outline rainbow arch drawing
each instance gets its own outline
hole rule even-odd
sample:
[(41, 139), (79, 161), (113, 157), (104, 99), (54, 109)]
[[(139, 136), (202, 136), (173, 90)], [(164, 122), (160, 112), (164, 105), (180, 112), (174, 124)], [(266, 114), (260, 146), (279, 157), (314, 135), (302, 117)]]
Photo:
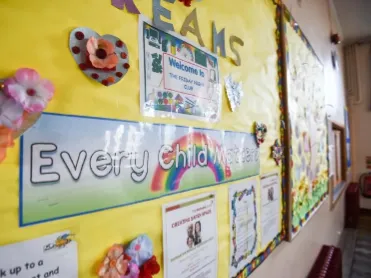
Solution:
[[(216, 182), (218, 183), (224, 180), (231, 175), (230, 170), (226, 163), (224, 152), (219, 143), (204, 133), (200, 132), (192, 132), (178, 139), (171, 146), (175, 150), (178, 143), (180, 150), (187, 152), (189, 145), (194, 145), (196, 148), (196, 152), (201, 151), (206, 144), (208, 146), (207, 159), (207, 167), (213, 172)], [(159, 165), (156, 169), (153, 176), (151, 184), (151, 191), (156, 192), (178, 191), (180, 182), (183, 176), (188, 170), (192, 169), (192, 166), (180, 167), (176, 168), (175, 163), (169, 170), (165, 170)], [(174, 151), (166, 157), (170, 159), (175, 159), (176, 152)], [(222, 159), (215, 159), (216, 152), (222, 152)]]

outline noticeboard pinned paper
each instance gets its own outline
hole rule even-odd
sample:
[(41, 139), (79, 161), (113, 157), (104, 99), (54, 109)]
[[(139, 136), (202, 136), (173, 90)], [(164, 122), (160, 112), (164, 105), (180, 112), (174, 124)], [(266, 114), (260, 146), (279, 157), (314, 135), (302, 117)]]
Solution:
[(62, 232), (23, 242), (8, 245), (0, 247), (0, 277), (34, 278), (62, 277), (65, 278), (78, 278), (77, 249), (77, 244), (72, 238), (72, 236), (69, 231)]
[(141, 88), (141, 108), (143, 115), (152, 117), (154, 116), (178, 118), (185, 118), (211, 122), (215, 122), (220, 119), (221, 109), (221, 89), (219, 75), (219, 65), (217, 56), (203, 48), (193, 43), (186, 38), (179, 35), (173, 32), (165, 32), (153, 26), (150, 21), (141, 16), (139, 25)]

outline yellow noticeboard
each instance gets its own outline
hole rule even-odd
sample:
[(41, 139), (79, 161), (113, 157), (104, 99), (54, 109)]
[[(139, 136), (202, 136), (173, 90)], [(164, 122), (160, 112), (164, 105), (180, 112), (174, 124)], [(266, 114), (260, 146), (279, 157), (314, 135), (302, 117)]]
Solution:
[[(223, 130), (246, 132), (253, 132), (254, 122), (263, 122), (269, 127), (265, 143), (260, 148), (261, 174), (282, 170), (271, 158), (271, 147), (276, 139), (281, 139), (281, 104), (278, 85), (276, 7), (272, 0), (194, 1), (191, 8), (187, 8), (181, 3), (177, 1), (173, 4), (162, 1), (162, 5), (171, 11), (171, 22), (174, 26), (175, 32), (179, 32), (186, 16), (196, 7), (198, 20), (205, 47), (212, 49), (212, 21), (215, 21), (217, 30), (226, 29), (226, 58), (219, 57), (220, 80), (229, 74), (233, 75), (234, 79), (242, 81), (244, 93), (240, 107), (234, 113), (230, 111), (225, 93), (223, 92), (221, 120), (215, 124), (181, 119), (143, 117), (140, 112), (140, 86), (138, 40), (138, 16), (116, 8), (111, 5), (109, 0), (77, 1), (69, 0), (59, 1), (37, 0), (28, 2), (17, 0), (6, 0), (0, 2), (1, 15), (0, 29), (3, 36), (0, 57), (0, 77), (5, 78), (12, 75), (18, 68), (27, 67), (36, 69), (42, 76), (52, 81), (57, 91), (46, 112), (143, 122), (169, 124)], [(34, 238), (64, 230), (70, 230), (78, 244), (79, 277), (96, 277), (96, 270), (108, 247), (115, 243), (125, 243), (146, 232), (154, 242), (155, 254), (162, 264), (162, 223), (161, 206), (166, 203), (205, 192), (215, 191), (217, 195), (219, 256), (218, 277), (227, 277), (229, 265), (229, 233), (228, 184), (195, 190), (138, 204), (21, 228), (18, 221), (19, 201), (19, 139), (14, 147), (8, 150), (6, 159), (0, 166), (0, 213), (1, 217), (0, 246)], [(73, 59), (68, 46), (69, 33), (76, 27), (90, 27), (100, 34), (112, 34), (126, 43), (130, 57), (130, 69), (121, 82), (109, 87), (105, 87), (87, 78), (80, 70)], [(238, 46), (238, 51), (241, 57), (241, 66), (235, 66), (231, 60), (236, 57), (229, 45), (229, 38), (233, 35), (244, 40), (244, 46)], [(152, 18), (152, 1), (134, 1), (143, 15)], [(189, 32), (187, 38), (197, 43), (197, 38)], [(259, 246), (259, 251), (265, 250), (266, 246)], [(163, 277), (162, 271), (157, 277)], [(62, 136), (66, 131), (61, 129)]]

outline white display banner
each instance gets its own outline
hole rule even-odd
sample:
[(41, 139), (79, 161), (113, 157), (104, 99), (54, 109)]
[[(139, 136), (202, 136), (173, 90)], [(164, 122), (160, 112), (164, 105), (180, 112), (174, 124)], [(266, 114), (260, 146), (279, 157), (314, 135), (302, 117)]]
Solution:
[(8, 245), (0, 247), (0, 277), (34, 278), (46, 278), (50, 277), (57, 278), (78, 278), (78, 272), (77, 249), (77, 243), (71, 239), (71, 235), (69, 231), (62, 232), (27, 241)]
[(229, 271), (230, 277), (236, 277), (256, 255), (257, 251), (257, 221), (256, 198), (256, 191), (257, 181), (255, 177), (250, 179), (241, 181), (230, 186), (229, 191), (230, 230), (230, 266)]
[(217, 229), (216, 202), (214, 193), (207, 193), (172, 203), (163, 206), (163, 237), (164, 259), (164, 266), (165, 278), (217, 278), (217, 272), (218, 244)]
[(279, 175), (276, 173), (271, 173), (261, 177), (261, 189), (260, 193), (261, 201), (260, 200), (261, 208), (261, 236), (262, 234), (261, 243), (261, 247), (264, 248), (275, 238), (280, 231), (280, 222), (281, 218), (280, 205), (281, 198), (280, 181)]

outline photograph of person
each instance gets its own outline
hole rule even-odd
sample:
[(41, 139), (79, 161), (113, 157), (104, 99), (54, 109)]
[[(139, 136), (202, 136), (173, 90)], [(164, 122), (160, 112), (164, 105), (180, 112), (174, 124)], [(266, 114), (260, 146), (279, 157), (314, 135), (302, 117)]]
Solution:
[(199, 221), (198, 220), (195, 224), (195, 237), (194, 244), (197, 245), (201, 243), (202, 242), (201, 233), (201, 222)]
[(274, 191), (273, 187), (272, 187), (268, 189), (268, 201), (273, 201), (274, 199)]
[(187, 228), (187, 244), (189, 248), (192, 248), (194, 246), (195, 238), (194, 232), (194, 228), (193, 224), (190, 224)]
[(187, 244), (189, 248), (192, 248), (194, 244), (194, 240), (190, 237), (188, 237), (187, 240)]

